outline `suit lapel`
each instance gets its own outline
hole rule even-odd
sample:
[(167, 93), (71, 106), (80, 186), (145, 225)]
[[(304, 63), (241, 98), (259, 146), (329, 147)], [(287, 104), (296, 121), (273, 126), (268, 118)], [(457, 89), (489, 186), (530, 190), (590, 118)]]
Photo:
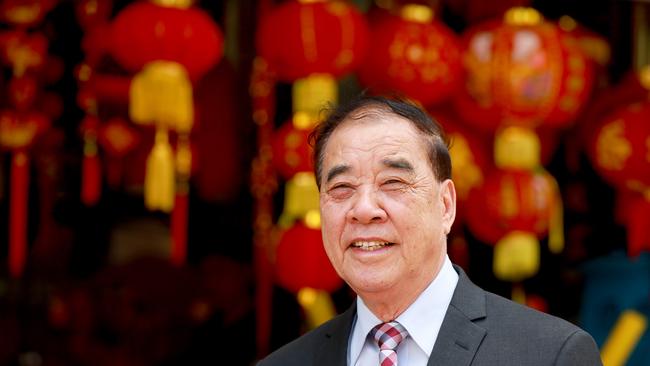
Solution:
[(325, 330), (321, 346), (316, 352), (314, 356), (314, 366), (347, 366), (348, 341), (354, 319), (356, 315), (356, 301), (354, 301), (351, 307), (342, 314), (331, 323), (328, 329)]
[(478, 319), (485, 318), (486, 314), (485, 306), (485, 293), (471, 282), (459, 267), (454, 266), (459, 275), (459, 280), (446, 315), (430, 357), (428, 366), (451, 365), (463, 366), (471, 363), (482, 341), (486, 334), (486, 330), (473, 322)]

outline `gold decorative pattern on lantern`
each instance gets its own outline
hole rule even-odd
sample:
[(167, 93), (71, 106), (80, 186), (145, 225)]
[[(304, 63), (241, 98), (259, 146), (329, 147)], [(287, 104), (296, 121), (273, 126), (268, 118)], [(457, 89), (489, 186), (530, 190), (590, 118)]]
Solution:
[(632, 179), (625, 182), (625, 185), (629, 190), (640, 193), (642, 195), (643, 195), (646, 200), (650, 201), (650, 187), (637, 180), (633, 179)]
[(439, 62), (440, 56), (437, 50), (442, 46), (441, 39), (435, 34), (430, 34), (422, 35), (426, 38), (422, 40), (415, 38), (407, 32), (396, 34), (395, 38), (389, 47), (389, 51), (391, 62), (388, 70), (388, 74), (401, 80), (409, 82), (413, 80), (417, 77), (426, 82), (430, 82), (437, 79), (447, 80), (450, 78), (448, 66)]
[(152, 3), (162, 7), (171, 7), (183, 9), (189, 8), (195, 2), (192, 0), (150, 0)]
[(408, 4), (403, 6), (400, 10), (400, 17), (405, 20), (418, 23), (429, 23), (433, 18), (434, 14), (433, 10), (429, 7), (425, 5), (417, 4)]
[(353, 50), (354, 42), (354, 26), (352, 22), (352, 18), (350, 16), (346, 16), (350, 11), (348, 7), (342, 2), (332, 2), (327, 5), (327, 11), (335, 15), (337, 19), (341, 22), (341, 49), (334, 62), (335, 66), (340, 69), (346, 68), (353, 60), (354, 56)]
[(300, 17), (301, 31), (301, 38), (303, 46), (303, 51), (305, 58), (308, 62), (315, 62), (318, 58), (318, 54), (316, 45), (315, 26), (315, 19), (313, 8), (308, 6), (300, 7), (299, 19)]
[(507, 24), (521, 26), (528, 26), (540, 24), (543, 20), (542, 15), (536, 10), (532, 8), (526, 7), (513, 7), (507, 11), (504, 15), (504, 20)]
[(6, 11), (5, 16), (8, 19), (13, 23), (20, 24), (28, 24), (34, 22), (43, 11), (41, 4), (37, 3), (32, 4), (26, 4), (13, 7)]
[(501, 199), (501, 212), (505, 218), (510, 218), (514, 217), (518, 214), (520, 210), (519, 205), (519, 201), (517, 195), (515, 183), (510, 177), (504, 179), (501, 186), (501, 191), (500, 195)]
[(630, 143), (624, 136), (624, 122), (620, 118), (603, 127), (597, 138), (596, 147), (597, 161), (603, 168), (611, 170), (619, 170), (623, 169), (625, 163), (632, 153), (632, 147)]

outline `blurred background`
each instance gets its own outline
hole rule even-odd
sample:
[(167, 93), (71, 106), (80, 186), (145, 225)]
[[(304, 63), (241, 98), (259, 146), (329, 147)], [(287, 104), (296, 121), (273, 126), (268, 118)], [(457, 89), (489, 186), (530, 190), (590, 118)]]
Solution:
[(650, 302), (650, 2), (609, 0), (429, 0), (283, 1), (255, 0), (0, 0), (0, 365), (181, 365), (203, 363), (248, 365), (347, 308), (355, 297), (333, 271), (321, 246), (317, 193), (306, 135), (323, 115), (322, 107), (346, 101), (361, 93), (403, 95), (424, 106), (445, 128), (449, 136), (460, 210), (449, 240), (449, 255), (481, 287), (582, 326), (596, 338), (606, 365), (650, 365), (650, 340), (646, 331)]

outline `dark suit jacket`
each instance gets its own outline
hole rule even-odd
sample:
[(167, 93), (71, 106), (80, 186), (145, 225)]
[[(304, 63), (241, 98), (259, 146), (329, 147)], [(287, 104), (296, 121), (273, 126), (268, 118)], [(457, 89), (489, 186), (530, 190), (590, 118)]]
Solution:
[[(568, 322), (523, 306), (481, 289), (472, 283), (461, 269), (455, 266), (459, 280), (429, 360), (428, 366), (501, 365), (525, 366), (540, 365), (592, 366), (601, 364), (598, 348), (590, 335)], [(258, 366), (318, 366), (346, 366), (348, 342), (357, 307), (354, 305), (344, 313), (279, 349), (260, 362)]]

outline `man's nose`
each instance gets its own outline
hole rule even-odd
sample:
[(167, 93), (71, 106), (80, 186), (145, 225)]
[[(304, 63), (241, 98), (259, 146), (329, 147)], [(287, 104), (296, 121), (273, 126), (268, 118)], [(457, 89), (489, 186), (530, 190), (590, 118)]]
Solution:
[(354, 205), (348, 213), (348, 217), (351, 221), (366, 224), (386, 221), (387, 215), (379, 200), (378, 194), (374, 189), (367, 187), (368, 188), (357, 189)]

